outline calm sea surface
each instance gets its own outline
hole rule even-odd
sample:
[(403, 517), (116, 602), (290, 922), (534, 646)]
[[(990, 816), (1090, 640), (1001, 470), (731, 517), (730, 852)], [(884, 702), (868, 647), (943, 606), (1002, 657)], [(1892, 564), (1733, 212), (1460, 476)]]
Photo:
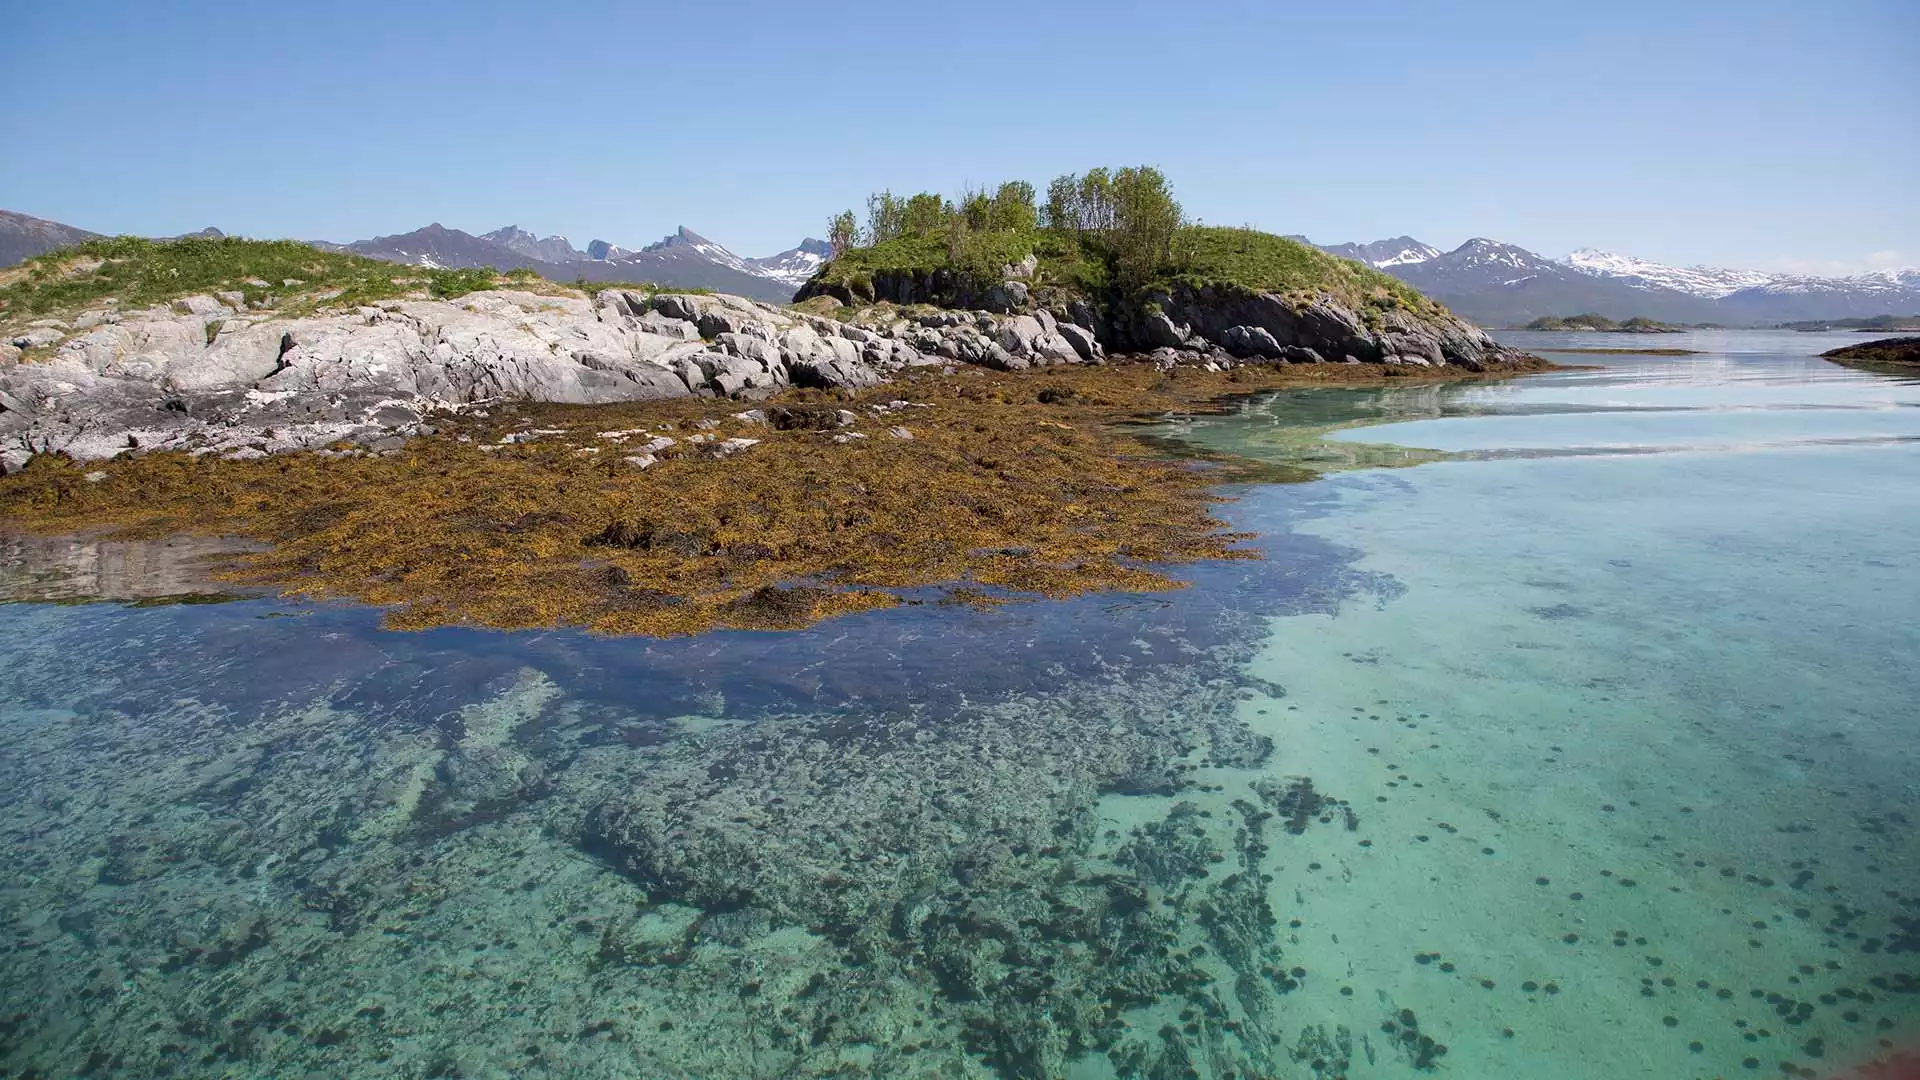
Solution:
[(1857, 335), (1708, 333), (1655, 336), (1505, 334), (1514, 345), (1693, 348), (1693, 356), (1558, 356), (1595, 367), (1496, 383), (1291, 391), (1167, 425), (1167, 438), (1319, 474), (1307, 482), (1240, 485), (1225, 512), (1265, 558), (1189, 568), (1185, 591), (968, 610), (927, 603), (780, 634), (729, 633), (661, 643), (557, 633), (383, 632), (376, 612), (265, 599), (154, 605), (201, 549), (0, 548), (0, 634), (0, 1077), (1382, 1077), (1699, 1077), (1838, 1074), (1920, 1039), (1920, 383), (1851, 372), (1812, 356)]

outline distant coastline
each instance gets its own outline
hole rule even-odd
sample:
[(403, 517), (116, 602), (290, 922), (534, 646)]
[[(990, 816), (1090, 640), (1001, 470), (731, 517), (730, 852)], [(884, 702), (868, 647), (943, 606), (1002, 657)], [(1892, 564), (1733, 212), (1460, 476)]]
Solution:
[(1523, 326), (1509, 329), (1551, 332), (1675, 333), (1682, 332), (1688, 328), (1640, 317), (1617, 321), (1598, 314), (1585, 313), (1571, 316), (1546, 316), (1535, 319)]
[(1920, 332), (1920, 314), (1910, 315), (1886, 315), (1863, 318), (1849, 318), (1830, 320), (1815, 320), (1781, 323), (1776, 325), (1775, 329), (1809, 332), (1834, 331), (1850, 331), (1870, 333), (1894, 331), (1911, 331)]

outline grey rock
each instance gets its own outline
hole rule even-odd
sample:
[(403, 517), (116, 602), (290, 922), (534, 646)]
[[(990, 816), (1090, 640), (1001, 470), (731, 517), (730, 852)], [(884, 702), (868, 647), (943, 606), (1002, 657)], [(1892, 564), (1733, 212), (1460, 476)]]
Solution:
[(877, 385), (884, 381), (876, 370), (856, 358), (849, 360), (837, 356), (815, 357), (789, 361), (789, 372), (793, 385), (802, 387), (855, 389)]
[(280, 325), (266, 323), (243, 328), (237, 332), (220, 334), (212, 345), (194, 355), (178, 358), (166, 367), (164, 384), (177, 391), (189, 391), (249, 385), (272, 376), (280, 369), (282, 356), (293, 349), (293, 335)]
[(1000, 322), (994, 339), (996, 343), (1010, 354), (1018, 356), (1032, 355), (1034, 342), (1046, 332), (1039, 320), (1030, 315), (1018, 315)]
[(1103, 362), (1105, 354), (1103, 348), (1091, 331), (1075, 323), (1059, 323), (1056, 331), (1061, 338), (1065, 340), (1082, 362), (1094, 363)]
[(1031, 343), (1030, 350), (1034, 357), (1041, 362), (1053, 364), (1081, 363), (1081, 356), (1073, 345), (1061, 334), (1055, 332), (1042, 334)]
[(201, 316), (218, 316), (232, 313), (232, 309), (210, 295), (193, 295), (173, 301), (172, 308), (179, 313)]
[(665, 317), (693, 323), (697, 325), (705, 309), (704, 298), (689, 294), (656, 294), (651, 301), (654, 310)]
[(41, 326), (32, 328), (13, 337), (9, 343), (18, 349), (39, 348), (55, 345), (67, 336), (62, 330), (52, 327)]
[(921, 352), (913, 346), (903, 341), (893, 341), (892, 346), (892, 363), (898, 366), (907, 367), (930, 366), (941, 364), (941, 358)]
[(634, 319), (636, 328), (642, 332), (681, 341), (700, 341), (701, 335), (697, 322), (672, 317), (656, 311), (647, 311)]
[(731, 354), (758, 361), (768, 370), (782, 363), (780, 351), (776, 346), (763, 338), (736, 332), (724, 332), (715, 337), (715, 344), (722, 350)]
[(1269, 331), (1262, 327), (1237, 325), (1227, 329), (1223, 337), (1223, 342), (1229, 353), (1237, 357), (1276, 358), (1280, 356), (1281, 347)]
[(715, 304), (708, 307), (697, 322), (701, 336), (712, 338), (724, 334), (737, 334), (750, 333), (764, 339), (771, 339), (771, 333), (754, 314)]
[(1187, 347), (1190, 336), (1184, 327), (1177, 326), (1165, 312), (1156, 312), (1146, 317), (1142, 324), (1142, 335), (1145, 341), (1150, 347), (1179, 349)]
[(988, 342), (980, 359), (976, 362), (984, 366), (1004, 371), (1017, 371), (1029, 369), (1032, 365), (1027, 358), (1012, 355), (996, 343)]
[(644, 295), (627, 290), (603, 289), (595, 297), (596, 312), (603, 320), (636, 319), (652, 313), (650, 301)]

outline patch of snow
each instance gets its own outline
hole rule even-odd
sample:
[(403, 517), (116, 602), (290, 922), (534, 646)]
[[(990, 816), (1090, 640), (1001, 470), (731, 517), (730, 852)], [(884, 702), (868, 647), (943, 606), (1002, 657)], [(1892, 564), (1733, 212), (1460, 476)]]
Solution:
[(1591, 276), (1615, 278), (1632, 287), (1670, 289), (1709, 299), (1717, 299), (1742, 289), (1768, 286), (1783, 280), (1783, 276), (1759, 271), (1702, 266), (1676, 267), (1638, 258), (1588, 248), (1576, 250), (1558, 261)]

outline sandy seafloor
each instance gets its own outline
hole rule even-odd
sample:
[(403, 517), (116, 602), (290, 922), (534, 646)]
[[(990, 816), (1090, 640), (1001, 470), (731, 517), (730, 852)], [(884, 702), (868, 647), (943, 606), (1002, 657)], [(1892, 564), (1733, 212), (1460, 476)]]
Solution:
[(571, 634), (383, 633), (373, 613), (268, 600), (162, 607), (22, 603), (0, 608), (1, 1076), (1184, 1077), (1608, 1077), (1825, 1076), (1901, 1049), (1920, 1029), (1920, 875), (1912, 832), (1920, 655), (1920, 386), (1833, 369), (1806, 356), (1830, 344), (1808, 335), (1689, 335), (1697, 358), (1606, 358), (1603, 367), (1500, 384), (1287, 394), (1177, 426), (1177, 437), (1270, 460), (1342, 469), (1315, 483), (1245, 487), (1228, 515), (1259, 533), (1266, 560), (1195, 567), (1183, 592), (966, 611), (927, 605), (840, 620), (797, 634), (726, 634), (673, 642), (604, 641)]

